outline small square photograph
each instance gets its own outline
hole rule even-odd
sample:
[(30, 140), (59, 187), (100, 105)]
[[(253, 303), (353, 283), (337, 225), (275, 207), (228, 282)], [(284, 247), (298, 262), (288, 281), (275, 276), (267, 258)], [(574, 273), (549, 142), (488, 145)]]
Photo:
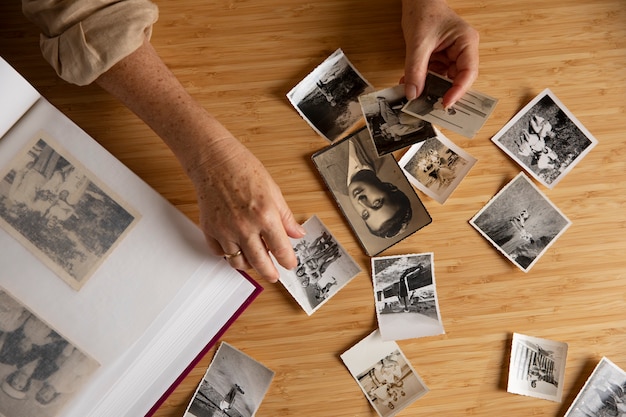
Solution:
[(566, 413), (564, 417), (618, 416), (622, 416), (626, 415), (626, 372), (604, 356), (597, 365), (592, 373)]
[(198, 387), (183, 417), (250, 417), (255, 415), (263, 400), (274, 376), (274, 372), (254, 359), (225, 342), (222, 341), (208, 369)]
[(44, 132), (40, 132), (12, 161), (0, 177), (0, 226), (10, 234), (75, 290), (79, 290), (88, 280), (99, 266), (129, 232), (139, 219), (139, 214), (77, 161), (73, 160), (66, 151)]
[(445, 202), (473, 167), (477, 160), (455, 144), (435, 128), (436, 136), (425, 141), (411, 146), (398, 162), (412, 185), (441, 204)]
[(435, 136), (435, 131), (430, 123), (400, 111), (407, 102), (404, 92), (404, 84), (360, 96), (359, 100), (367, 127), (374, 142), (378, 155), (380, 156), (425, 140)]
[(383, 341), (409, 339), (444, 334), (444, 330), (439, 309), (435, 282), (433, 258), (433, 253), (426, 253), (395, 256), (375, 257), (371, 259), (374, 292), (377, 318), (381, 337)]
[(462, 96), (460, 100), (447, 109), (443, 107), (443, 97), (452, 85), (452, 81), (432, 72), (428, 71), (423, 92), (420, 96), (404, 105), (402, 111), (416, 117), (420, 118), (433, 124), (453, 131), (469, 138), (473, 138), (487, 120), (495, 108), (498, 100), (494, 98), (476, 91), (471, 90)]
[(298, 112), (316, 132), (331, 142), (341, 137), (358, 123), (363, 117), (358, 98), (362, 94), (373, 91), (373, 87), (369, 83), (356, 69), (348, 59), (342, 50), (338, 49), (294, 87), (287, 95), (290, 102)]
[(523, 271), (527, 273), (546, 251), (565, 231), (571, 224), (570, 220), (554, 205), (547, 198), (525, 174), (521, 172), (500, 191), (470, 220), (470, 224), (475, 228), (497, 249), (509, 259), (512, 263)]
[(371, 138), (365, 127), (350, 136), (316, 153), (312, 157), (314, 163), (367, 254), (374, 256), (405, 238), (433, 221), (391, 153), (378, 157)]
[(567, 352), (568, 347), (566, 343), (553, 341), (514, 333), (513, 337), (509, 370), (507, 391), (513, 393), (557, 402), (561, 402)]
[(300, 239), (290, 239), (298, 261), (296, 270), (287, 270), (275, 261), (276, 266), (280, 274), (280, 281), (308, 315), (312, 314), (331, 298), (361, 271), (360, 267), (338, 242), (317, 216), (313, 216), (302, 225), (306, 231), (306, 236)]
[(63, 409), (66, 403), (77, 394), (99, 367), (98, 362), (88, 356), (39, 318), (9, 293), (0, 288), (0, 416), (11, 417), (35, 416), (42, 417), (54, 417), (63, 415)]
[(597, 144), (597, 140), (590, 133), (553, 93), (550, 89), (545, 89), (521, 110), (492, 138), (493, 142), (535, 179), (548, 188), (552, 188)]
[(380, 417), (392, 417), (426, 394), (429, 390), (410, 364), (396, 343), (392, 341), (383, 341), (378, 330), (376, 330), (347, 351), (341, 355), (341, 359), (362, 390), (371, 405)]

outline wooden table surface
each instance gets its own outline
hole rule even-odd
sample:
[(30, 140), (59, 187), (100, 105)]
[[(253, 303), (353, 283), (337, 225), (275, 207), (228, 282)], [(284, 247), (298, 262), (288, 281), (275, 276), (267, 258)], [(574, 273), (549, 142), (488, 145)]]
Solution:
[[(433, 252), (438, 296), (445, 335), (397, 342), (431, 391), (400, 415), (487, 416), (562, 416), (601, 357), (605, 356), (626, 370), (626, 113), (626, 3), (622, 0), (450, 0), (449, 4), (481, 33), (481, 72), (473, 88), (500, 100), (493, 114), (473, 140), (446, 130), (444, 134), (479, 160), (444, 206), (418, 192), (434, 222), (386, 251), (382, 255)], [(342, 48), (357, 69), (377, 90), (395, 85), (403, 73), (404, 45), (399, 25), (400, 1), (196, 0), (159, 0), (160, 19), (154, 27), (153, 44), (187, 89), (263, 161), (280, 186), (299, 222), (317, 214), (364, 271), (309, 318), (281, 285), (263, 284), (265, 290), (222, 338), (277, 373), (257, 416), (376, 416), (372, 408), (338, 356), (377, 328), (370, 272), (370, 258), (365, 255), (311, 163), (309, 155), (329, 144), (309, 127), (287, 101), (286, 93), (337, 48)], [(526, 103), (548, 86), (600, 142), (553, 190), (540, 187), (548, 197), (573, 223), (527, 274), (499, 254), (467, 221), (521, 169), (489, 140)], [(168, 148), (142, 122), (97, 86), (77, 87), (61, 81), (39, 55), (37, 29), (22, 16), (17, 0), (0, 3), (0, 54), (37, 87), (43, 95), (194, 221), (199, 217), (192, 186)], [(510, 343), (513, 331), (569, 343), (562, 404), (511, 394), (506, 389)], [(181, 416), (214, 354), (212, 349), (158, 410), (156, 417)]]

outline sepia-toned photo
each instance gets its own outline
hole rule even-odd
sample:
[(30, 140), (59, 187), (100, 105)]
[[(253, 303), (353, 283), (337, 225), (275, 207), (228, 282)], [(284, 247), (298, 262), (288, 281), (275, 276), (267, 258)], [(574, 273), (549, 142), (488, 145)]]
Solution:
[(483, 236), (512, 262), (524, 272), (528, 272), (544, 253), (571, 224), (570, 220), (555, 206), (548, 199), (526, 175), (521, 172), (501, 190), (470, 220), (470, 224), (476, 228)]
[(83, 353), (61, 335), (51, 328), (6, 291), (0, 289), (0, 417), (22, 417), (26, 416), (49, 417), (60, 416), (64, 405), (77, 393), (99, 366), (97, 362)]
[(564, 417), (582, 417), (611, 416), (621, 417), (626, 415), (626, 372), (604, 356), (597, 365), (592, 373), (566, 413)]
[(471, 90), (466, 93), (454, 104), (448, 108), (443, 107), (443, 97), (452, 85), (452, 81), (434, 73), (428, 71), (423, 92), (420, 96), (404, 105), (402, 111), (441, 127), (449, 129), (466, 137), (473, 138), (487, 120), (495, 108), (498, 100), (484, 94)]
[(444, 330), (439, 309), (435, 281), (433, 258), (433, 253), (426, 253), (395, 256), (375, 257), (371, 259), (374, 293), (377, 317), (381, 336), (384, 341), (415, 338), (443, 334)]
[(565, 343), (514, 333), (512, 341), (507, 391), (513, 393), (554, 401), (561, 402), (568, 345)]
[(506, 153), (534, 178), (548, 188), (552, 188), (597, 144), (597, 140), (590, 133), (549, 89), (545, 89), (529, 103), (493, 137), (492, 141)]
[(410, 364), (398, 346), (394, 341), (383, 341), (378, 330), (376, 330), (340, 356), (342, 360), (362, 390), (368, 400), (379, 416), (384, 417), (392, 417), (426, 394), (428, 389), (420, 377)]
[(309, 316), (331, 298), (361, 271), (358, 265), (338, 242), (317, 216), (313, 216), (302, 225), (307, 232), (305, 237), (298, 239), (290, 239), (298, 262), (296, 270), (286, 270), (275, 261), (275, 264), (280, 273), (280, 281)]
[(138, 219), (138, 215), (115, 195), (98, 182), (96, 178), (81, 165), (71, 159), (65, 151), (42, 131), (24, 149), (3, 172), (0, 182), (0, 225), (74, 289), (79, 290)]
[(359, 100), (368, 129), (373, 140), (378, 154), (380, 156), (425, 140), (435, 136), (434, 128), (430, 123), (400, 111), (407, 101), (404, 92), (404, 84), (360, 96)]
[(435, 128), (436, 136), (425, 141), (411, 146), (398, 162), (413, 186), (441, 204), (445, 202), (469, 172), (476, 162), (475, 158), (456, 145)]
[(269, 387), (275, 373), (254, 359), (225, 342), (221, 342), (209, 367), (197, 389), (183, 417), (250, 417), (255, 415)]
[(314, 154), (312, 158), (315, 165), (362, 245), (368, 255), (374, 256), (405, 238), (430, 223), (431, 218), (415, 191), (391, 154), (378, 157), (367, 129), (363, 128), (350, 136)]
[(331, 142), (341, 137), (363, 119), (363, 115), (357, 98), (362, 94), (372, 91), (372, 87), (353, 66), (341, 49), (338, 49), (294, 87), (287, 95), (290, 102), (300, 114), (316, 132)]

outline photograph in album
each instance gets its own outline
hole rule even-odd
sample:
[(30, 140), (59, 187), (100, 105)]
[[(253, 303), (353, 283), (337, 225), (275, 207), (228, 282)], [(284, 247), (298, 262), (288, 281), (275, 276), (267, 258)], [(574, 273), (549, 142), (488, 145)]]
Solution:
[(0, 417), (22, 417), (26, 416), (53, 417), (60, 415), (63, 405), (73, 396), (79, 392), (82, 386), (99, 366), (97, 362), (85, 354), (33, 313), (9, 293), (0, 288)]
[(79, 290), (139, 218), (138, 214), (98, 182), (96, 178), (76, 161), (42, 130), (7, 167), (3, 167), (0, 185), (0, 225), (74, 289)]

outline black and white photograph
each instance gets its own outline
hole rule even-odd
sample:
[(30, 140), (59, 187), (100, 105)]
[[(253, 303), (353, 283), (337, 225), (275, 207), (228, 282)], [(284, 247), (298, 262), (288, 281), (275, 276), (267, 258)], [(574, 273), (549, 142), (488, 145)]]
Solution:
[(597, 365), (563, 417), (609, 417), (611, 416), (622, 417), (626, 415), (626, 372), (604, 356)]
[(394, 416), (426, 394), (429, 390), (419, 375), (413, 368), (397, 344), (393, 341), (382, 341), (379, 330), (376, 330), (341, 355), (341, 359), (362, 390), (371, 405), (380, 417), (390, 417)]
[(517, 176), (506, 185), (470, 220), (470, 224), (475, 228), (497, 249), (509, 259), (512, 263), (523, 271), (528, 272), (547, 250), (565, 231), (571, 225), (571, 221), (550, 201), (524, 173), (520, 172)]
[(183, 417), (250, 417), (255, 415), (263, 400), (274, 376), (274, 372), (253, 358), (225, 342), (222, 342), (197, 389)]
[(312, 314), (316, 311), (354, 278), (362, 270), (354, 260), (345, 250), (317, 216), (312, 216), (303, 225), (306, 231), (306, 236), (300, 239), (290, 239), (298, 262), (296, 270), (287, 270), (275, 261), (274, 262), (280, 274), (280, 281), (308, 315)]
[(552, 188), (597, 144), (597, 140), (590, 133), (556, 96), (550, 89), (545, 89), (521, 110), (493, 137), (492, 141), (515, 161), (534, 178), (548, 188)]
[(0, 288), (0, 417), (22, 417), (26, 416), (49, 417), (60, 416), (64, 405), (77, 393), (99, 366), (98, 362), (82, 352), (33, 313), (9, 293)]
[(0, 178), (0, 225), (75, 290), (79, 290), (108, 255), (130, 230), (139, 216), (118, 197), (99, 183), (96, 177), (69, 156), (55, 141), (44, 132), (40, 132), (6, 168)]
[(441, 204), (444, 204), (475, 164), (477, 160), (454, 143), (436, 128), (436, 136), (411, 146), (400, 160), (399, 164), (412, 185)]
[(367, 128), (363, 128), (348, 137), (314, 154), (311, 158), (367, 254), (373, 257), (430, 223), (432, 219), (393, 156), (389, 154), (378, 157)]
[(430, 123), (401, 111), (407, 100), (404, 94), (404, 84), (360, 96), (359, 100), (367, 127), (373, 140), (379, 156), (407, 147), (435, 136), (434, 128)]
[(469, 138), (473, 138), (491, 115), (498, 101), (497, 99), (473, 90), (468, 91), (455, 104), (445, 109), (443, 105), (443, 97), (452, 85), (452, 81), (432, 72), (428, 72), (425, 83), (424, 89), (421, 95), (405, 104), (402, 111), (440, 127), (445, 128)]
[(563, 390), (563, 384), (568, 346), (566, 343), (514, 333), (512, 341), (507, 390), (508, 392), (557, 402), (561, 402)]
[(439, 309), (434, 270), (433, 253), (423, 253), (394, 256), (376, 257), (371, 258), (373, 285), (376, 310), (378, 325), (382, 339), (386, 341), (407, 339), (438, 335), (445, 333)]
[(296, 85), (287, 95), (290, 102), (307, 123), (319, 134), (332, 142), (342, 137), (364, 118), (357, 98), (363, 94), (374, 90), (369, 83), (355, 68), (341, 49), (338, 49)]

